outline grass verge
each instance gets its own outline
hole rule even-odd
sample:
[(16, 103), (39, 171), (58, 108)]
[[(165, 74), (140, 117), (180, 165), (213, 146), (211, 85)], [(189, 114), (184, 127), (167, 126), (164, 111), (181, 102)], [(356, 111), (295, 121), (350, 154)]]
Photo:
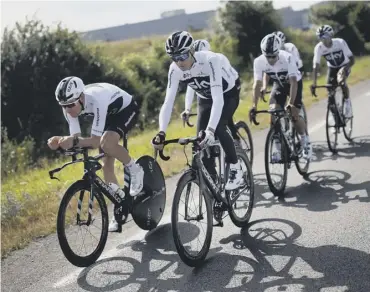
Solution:
[[(3, 259), (10, 251), (24, 247), (33, 239), (48, 235), (56, 230), (56, 218), (60, 199), (67, 187), (78, 178), (82, 177), (83, 169), (81, 164), (71, 165), (58, 174), (60, 181), (48, 179), (48, 170), (61, 165), (66, 160), (59, 160), (52, 163), (47, 163), (42, 167), (21, 175), (11, 177), (2, 183), (1, 204), (1, 220), (2, 238), (1, 255)], [(171, 155), (171, 160), (167, 162), (159, 161), (164, 173), (168, 177), (184, 169), (186, 161), (181, 146), (172, 146), (165, 149), (166, 153)], [(129, 149), (132, 156), (137, 158), (143, 155), (152, 155), (151, 139), (156, 134), (156, 130), (151, 130), (132, 138), (129, 142)], [(357, 58), (349, 80), (350, 85), (370, 79), (370, 56)], [(247, 120), (251, 101), (251, 81), (246, 79), (243, 81), (242, 99), (235, 115), (235, 120)], [(184, 127), (174, 116), (167, 132), (169, 139), (177, 137), (194, 135), (194, 128)], [(319, 99), (311, 98), (309, 90), (310, 80), (304, 80), (304, 99), (306, 107), (327, 96), (325, 90), (318, 91)], [(251, 126), (252, 131), (264, 128), (268, 125), (268, 116), (262, 114), (259, 118), (260, 126)], [(122, 165), (116, 162), (117, 174), (122, 174)], [(323, 75), (318, 81), (320, 85), (326, 81)], [(268, 104), (260, 103), (260, 108), (266, 108)], [(122, 185), (123, 175), (117, 177)]]

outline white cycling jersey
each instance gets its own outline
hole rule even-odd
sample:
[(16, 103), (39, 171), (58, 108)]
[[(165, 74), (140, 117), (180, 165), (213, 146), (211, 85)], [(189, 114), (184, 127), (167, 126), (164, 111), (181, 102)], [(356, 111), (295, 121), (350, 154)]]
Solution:
[(235, 70), (231, 66), (228, 60), (224, 55), (215, 53), (210, 51), (200, 51), (194, 53), (195, 62), (190, 69), (191, 70), (183, 71), (173, 62), (169, 68), (168, 81), (165, 100), (160, 112), (159, 119), (159, 126), (160, 130), (165, 132), (169, 123), (175, 99), (180, 81), (184, 82), (194, 90), (198, 94), (200, 98), (211, 99), (212, 97), (213, 103), (208, 126), (216, 130), (222, 111), (224, 102), (223, 97), (223, 93), (229, 91), (235, 86), (235, 82), (238, 77)]
[(285, 43), (283, 49), (291, 54), (296, 58), (297, 62), (297, 67), (300, 69), (303, 65), (303, 63), (300, 57), (299, 51), (298, 50), (296, 46), (292, 43)]
[(341, 67), (349, 62), (349, 57), (353, 56), (353, 54), (349, 48), (345, 40), (338, 38), (333, 38), (332, 41), (333, 42), (330, 48), (327, 47), (321, 42), (316, 45), (314, 49), (313, 68), (316, 68), (317, 64), (320, 64), (320, 59), (323, 55), (327, 62), (328, 67), (336, 68)]
[(258, 80), (262, 81), (264, 72), (271, 78), (276, 82), (280, 83), (281, 87), (288, 83), (290, 76), (296, 76), (298, 82), (302, 79), (301, 74), (297, 66), (297, 61), (293, 55), (283, 50), (280, 49), (277, 62), (273, 65), (269, 64), (266, 57), (263, 55), (261, 55), (254, 60), (254, 64), (253, 68), (254, 72), (254, 80)]
[[(186, 94), (185, 97), (185, 110), (189, 110), (190, 112), (195, 93), (198, 97), (202, 98), (202, 96), (200, 94), (196, 93), (194, 89), (189, 85), (187, 88)], [(214, 53), (217, 54), (221, 58), (224, 60), (224, 64), (228, 64), (227, 67), (229, 67), (233, 75), (236, 76), (235, 80), (240, 77), (238, 73), (231, 65), (227, 57), (220, 53)]]
[[(132, 102), (132, 96), (123, 90), (116, 86), (108, 83), (93, 83), (85, 86), (84, 94), (85, 98), (84, 110), (80, 114), (80, 116), (94, 116), (94, 118), (91, 130), (91, 134), (97, 136), (102, 136), (104, 129), (107, 115), (114, 115), (126, 108)], [(78, 117), (74, 118), (69, 115), (63, 107), (64, 115), (69, 124), (70, 135), (81, 133), (80, 123), (79, 122)]]

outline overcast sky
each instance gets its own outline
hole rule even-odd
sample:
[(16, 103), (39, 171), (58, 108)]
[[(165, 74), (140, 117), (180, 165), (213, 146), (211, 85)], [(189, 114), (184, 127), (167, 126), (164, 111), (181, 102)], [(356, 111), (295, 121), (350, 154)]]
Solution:
[[(1, 32), (7, 26), (13, 27), (16, 21), (20, 22), (24, 22), (26, 17), (39, 19), (45, 24), (51, 26), (61, 22), (69, 29), (80, 31), (84, 31), (101, 28), (145, 21), (160, 18), (161, 12), (177, 9), (185, 9), (187, 13), (191, 13), (209, 10), (216, 10), (220, 5), (220, 1), (208, 0), (210, 1), (178, 1), (174, 0), (170, 1), (93, 1), (89, 0), (71, 1), (66, 0), (62, 1), (48, 0), (50, 1), (1, 1)], [(296, 10), (307, 8), (314, 3), (320, 1), (290, 1), (274, 0), (274, 7), (279, 8), (289, 6)]]

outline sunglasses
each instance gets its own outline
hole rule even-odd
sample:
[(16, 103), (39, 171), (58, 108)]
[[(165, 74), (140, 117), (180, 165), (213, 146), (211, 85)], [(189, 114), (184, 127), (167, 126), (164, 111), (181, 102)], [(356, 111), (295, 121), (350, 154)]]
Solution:
[(171, 57), (174, 62), (183, 61), (187, 60), (189, 58), (190, 54), (188, 51), (187, 53), (179, 54), (180, 55), (175, 55)]
[(266, 55), (266, 58), (269, 59), (276, 59), (277, 57), (277, 55)]
[(64, 108), (71, 108), (75, 107), (77, 102), (74, 103), (65, 105), (60, 105)]

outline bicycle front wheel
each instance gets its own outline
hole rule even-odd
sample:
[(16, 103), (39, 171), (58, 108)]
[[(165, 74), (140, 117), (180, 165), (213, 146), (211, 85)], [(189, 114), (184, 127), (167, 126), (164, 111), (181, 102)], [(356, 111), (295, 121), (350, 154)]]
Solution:
[[(276, 133), (273, 127), (269, 131), (266, 139), (265, 150), (265, 166), (266, 176), (269, 187), (271, 191), (274, 195), (279, 197), (283, 196), (287, 181), (288, 163), (289, 158), (288, 155), (288, 147), (285, 143), (285, 139), (281, 136), (284, 134), (280, 131)], [(275, 146), (275, 150), (273, 149)], [(280, 149), (277, 148), (280, 147)]]
[[(351, 142), (352, 141), (353, 123), (353, 109), (351, 101), (351, 99), (349, 99), (350, 104), (352, 109), (352, 116), (351, 118), (347, 118), (345, 117), (343, 112), (344, 110), (344, 106), (342, 108), (342, 115), (344, 122), (343, 131), (344, 135), (347, 140), (347, 141)], [(344, 105), (344, 97), (343, 96), (342, 104)]]
[(337, 122), (338, 118), (337, 116), (338, 112), (336, 105), (329, 105), (327, 108), (326, 121), (326, 132), (327, 142), (329, 150), (333, 153), (335, 153), (338, 151), (336, 150), (337, 146), (339, 128), (337, 125), (338, 121)]
[[(66, 192), (60, 204), (57, 219), (57, 232), (59, 243), (63, 253), (69, 262), (78, 267), (87, 267), (94, 263), (100, 256), (104, 249), (107, 240), (108, 232), (108, 216), (107, 207), (103, 196), (98, 192), (94, 191), (90, 183), (84, 180), (79, 180), (70, 186)], [(81, 246), (77, 247), (78, 243)]]
[[(213, 230), (212, 205), (205, 189), (200, 186), (198, 179), (193, 171), (188, 171), (183, 174), (178, 183), (175, 193), (173, 201), (171, 219), (174, 242), (178, 253), (182, 261), (187, 265), (193, 267), (199, 266), (203, 262), (207, 255), (210, 247)], [(183, 218), (183, 223), (179, 220)], [(197, 224), (195, 226), (190, 223), (192, 223)], [(201, 246), (194, 247), (199, 244)], [(204, 223), (203, 219), (207, 220)], [(200, 234), (205, 232), (205, 235)]]

